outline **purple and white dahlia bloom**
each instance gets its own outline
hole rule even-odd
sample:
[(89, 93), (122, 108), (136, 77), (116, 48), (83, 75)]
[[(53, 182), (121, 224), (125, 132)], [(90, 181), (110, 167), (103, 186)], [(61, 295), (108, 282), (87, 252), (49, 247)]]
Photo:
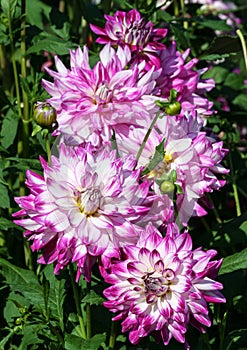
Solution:
[(128, 47), (120, 48), (119, 46), (116, 52), (108, 43), (99, 54), (100, 60), (92, 69), (89, 64), (88, 50), (85, 46), (83, 51), (79, 48), (70, 52), (70, 64), (71, 68), (67, 69), (58, 57), (54, 57), (58, 73), (46, 68), (46, 70), (54, 79), (53, 83), (43, 79), (43, 86), (51, 96), (47, 101), (57, 110), (57, 121), (58, 125), (57, 134), (62, 134), (65, 138), (74, 140), (74, 145), (79, 145), (85, 141), (89, 141), (94, 145), (99, 145), (103, 140), (108, 142), (112, 135), (112, 129), (116, 128), (121, 129), (121, 125), (127, 126), (132, 125), (142, 127), (147, 125), (152, 115), (156, 113), (157, 107), (154, 102), (154, 98), (150, 96), (156, 84), (156, 80), (160, 73), (153, 66), (148, 72), (144, 71), (145, 62), (126, 68), (131, 58), (131, 54)]
[(154, 64), (158, 69), (160, 66), (160, 60), (158, 56), (158, 50), (163, 50), (166, 46), (158, 41), (165, 37), (167, 33), (167, 29), (163, 28), (154, 28), (154, 24), (150, 21), (147, 22), (136, 9), (133, 9), (128, 12), (118, 11), (112, 16), (105, 15), (106, 23), (104, 29), (92, 24), (90, 26), (93, 32), (100, 36), (95, 41), (102, 44), (110, 43), (114, 45), (123, 47), (128, 46), (132, 53), (133, 62), (139, 62), (145, 60), (146, 62), (146, 68), (150, 68)]
[(132, 223), (147, 212), (148, 208), (143, 203), (149, 191), (148, 182), (139, 184), (140, 170), (133, 170), (136, 163), (131, 156), (124, 159), (116, 158), (115, 151), (104, 151), (94, 154), (88, 149), (80, 147), (73, 149), (61, 144), (59, 158), (53, 157), (49, 166), (42, 158), (41, 161), (44, 171), (44, 177), (28, 170), (26, 184), (31, 192), (28, 196), (14, 198), (22, 209), (13, 215), (19, 219), (14, 222), (26, 229), (25, 236), (33, 241), (32, 250), (38, 250), (43, 249), (43, 254), (38, 261), (42, 263), (55, 263), (55, 273), (59, 273), (69, 262), (76, 262), (78, 267), (77, 281), (82, 273), (89, 281), (93, 263), (99, 255), (106, 266), (112, 257), (119, 257), (119, 248), (127, 244), (133, 244), (137, 242), (141, 228)]
[[(157, 121), (156, 127), (152, 131), (145, 145), (137, 165), (144, 167), (148, 170), (143, 178), (149, 181), (155, 194), (161, 197), (165, 196), (169, 192), (170, 197), (174, 195), (173, 188), (170, 192), (168, 186), (176, 185), (178, 190), (175, 199), (178, 212), (178, 217), (183, 225), (187, 225), (189, 219), (193, 216), (202, 216), (208, 213), (200, 204), (200, 199), (204, 198), (206, 193), (218, 190), (225, 184), (225, 180), (218, 179), (217, 175), (226, 174), (230, 172), (222, 166), (221, 162), (227, 152), (222, 142), (217, 142), (207, 136), (206, 132), (202, 131), (202, 120), (195, 117), (191, 114), (178, 118), (169, 116), (165, 116)], [(145, 134), (144, 130), (131, 128), (128, 134), (123, 138), (118, 140), (119, 149), (122, 154), (131, 154), (136, 155), (144, 138)], [(162, 151), (165, 155), (154, 164), (152, 160), (154, 156), (156, 147), (160, 145), (163, 141), (164, 147)]]
[(191, 236), (187, 233), (167, 235), (164, 239), (159, 231), (150, 224), (141, 234), (140, 238), (136, 245), (129, 245), (124, 247), (125, 260), (113, 263), (109, 274), (102, 269), (102, 274), (106, 282), (112, 285), (103, 292), (108, 301), (104, 302), (104, 306), (117, 314), (112, 320), (122, 320), (122, 332), (129, 332), (129, 340), (136, 345), (142, 338), (152, 334), (158, 342), (162, 340), (166, 346), (173, 336), (179, 342), (186, 344), (185, 334), (190, 323), (201, 331), (205, 333), (205, 326), (209, 327), (211, 323), (208, 313), (207, 302), (221, 303), (226, 301), (224, 296), (218, 291), (222, 289), (222, 284), (214, 280), (221, 264), (221, 260), (209, 261), (218, 253), (214, 250), (204, 251), (200, 248), (193, 250)]
[(171, 45), (167, 49), (160, 51), (160, 56), (162, 71), (159, 78), (157, 80), (157, 94), (168, 99), (171, 89), (175, 89), (178, 94), (177, 99), (181, 105), (181, 116), (186, 112), (195, 112), (202, 117), (207, 117), (212, 115), (213, 102), (209, 101), (205, 94), (213, 89), (215, 85), (214, 79), (202, 79), (201, 77), (207, 70), (207, 68), (198, 70), (194, 69), (199, 59), (194, 58), (188, 61), (190, 49), (188, 49), (182, 53), (176, 49), (176, 42), (173, 41)]

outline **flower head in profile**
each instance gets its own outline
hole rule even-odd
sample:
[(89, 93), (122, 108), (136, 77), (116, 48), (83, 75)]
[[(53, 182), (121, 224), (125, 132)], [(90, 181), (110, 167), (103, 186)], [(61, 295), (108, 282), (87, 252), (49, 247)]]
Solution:
[(139, 61), (146, 60), (146, 67), (150, 67), (153, 65), (160, 68), (160, 62), (157, 51), (165, 48), (165, 45), (158, 41), (165, 37), (167, 33), (167, 29), (161, 28), (156, 29), (151, 21), (146, 21), (136, 9), (133, 9), (128, 12), (118, 11), (112, 16), (105, 14), (106, 23), (105, 28), (101, 28), (95, 25), (90, 25), (91, 29), (99, 36), (95, 41), (102, 44), (110, 43), (113, 45), (128, 46), (132, 53), (133, 61)]
[(205, 117), (209, 116), (213, 113), (212, 109), (213, 103), (206, 98), (206, 93), (214, 88), (215, 84), (214, 79), (202, 79), (201, 76), (207, 69), (196, 70), (195, 66), (199, 60), (195, 58), (188, 60), (190, 48), (183, 52), (178, 51), (176, 47), (176, 42), (174, 41), (167, 49), (160, 52), (162, 71), (160, 76), (157, 80), (157, 88), (160, 91), (156, 93), (168, 99), (171, 89), (175, 89), (178, 93), (177, 98), (181, 105), (181, 116), (186, 112), (192, 112), (196, 111), (198, 115)]
[(129, 332), (129, 340), (136, 345), (142, 338), (152, 334), (158, 341), (162, 340), (166, 346), (173, 336), (178, 342), (186, 343), (185, 335), (189, 324), (191, 324), (204, 333), (205, 327), (209, 327), (211, 323), (208, 313), (207, 302), (221, 303), (226, 301), (223, 295), (218, 291), (222, 289), (222, 284), (214, 280), (221, 264), (221, 260), (209, 261), (218, 253), (214, 250), (204, 251), (200, 248), (193, 250), (191, 236), (187, 233), (174, 233), (164, 238), (150, 223), (142, 233), (136, 245), (129, 245), (124, 247), (125, 260), (113, 263), (109, 274), (102, 269), (102, 273), (105, 281), (112, 285), (103, 292), (108, 301), (103, 304), (117, 315), (112, 320), (122, 320), (122, 332)]
[(121, 129), (122, 125), (127, 126), (131, 125), (140, 126), (146, 125), (146, 123), (157, 109), (153, 100), (149, 96), (152, 92), (155, 86), (157, 78), (160, 72), (153, 68), (148, 72), (144, 71), (145, 63), (136, 64), (127, 69), (127, 65), (131, 58), (130, 51), (128, 47), (123, 48), (119, 47), (116, 52), (108, 43), (102, 50), (99, 55), (100, 59), (92, 69), (89, 65), (88, 50), (85, 46), (83, 52), (79, 47), (76, 51), (71, 50), (70, 55), (70, 64), (71, 68), (67, 69), (58, 57), (55, 58), (57, 72), (47, 69), (50, 76), (54, 78), (54, 83), (43, 80), (43, 86), (51, 96), (47, 101), (56, 109), (58, 127), (57, 132), (63, 135), (65, 139), (74, 139), (74, 146), (89, 141), (94, 145), (98, 145), (103, 141), (109, 141), (112, 135), (112, 129)]
[(91, 267), (100, 254), (106, 266), (109, 259), (114, 256), (119, 257), (119, 248), (129, 243), (134, 243), (138, 240), (140, 228), (133, 223), (149, 209), (142, 205), (148, 193), (148, 183), (143, 183), (139, 186), (140, 170), (134, 170), (135, 162), (132, 157), (121, 159), (116, 158), (115, 152), (102, 151), (96, 154), (91, 153), (90, 149), (78, 148), (74, 149), (61, 145), (59, 158), (53, 156), (50, 166), (42, 158), (41, 160), (44, 171), (44, 177), (28, 170), (26, 183), (31, 193), (27, 196), (14, 198), (22, 209), (13, 215), (21, 219), (14, 221), (26, 229), (25, 236), (33, 241), (32, 250), (38, 250), (43, 249), (43, 254), (38, 262), (45, 263), (55, 263), (55, 273), (59, 273), (69, 262), (76, 262), (78, 267), (77, 280), (82, 272), (86, 279), (90, 280)]

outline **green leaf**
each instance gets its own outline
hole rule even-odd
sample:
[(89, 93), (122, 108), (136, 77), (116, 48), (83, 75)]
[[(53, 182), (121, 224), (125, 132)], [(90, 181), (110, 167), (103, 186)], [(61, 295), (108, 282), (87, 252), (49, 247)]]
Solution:
[(220, 84), (220, 83), (224, 82), (227, 77), (227, 76), (229, 73), (228, 69), (225, 68), (220, 66), (216, 66), (206, 72), (203, 76), (203, 79), (213, 78), (216, 84)]
[(8, 230), (12, 228), (15, 228), (21, 230), (23, 229), (21, 228), (17, 225), (13, 223), (14, 222), (3, 217), (0, 217), (0, 229), (3, 230), (7, 231)]
[(25, 171), (31, 168), (33, 170), (42, 171), (42, 167), (40, 161), (36, 159), (32, 159), (13, 157), (9, 157), (5, 159), (10, 161), (17, 162), (7, 168), (9, 169), (18, 169), (24, 172)]
[(14, 17), (15, 11), (17, 4), (17, 0), (1, 0), (1, 5), (3, 12), (4, 15), (11, 21)]
[(1, 143), (3, 147), (7, 149), (9, 146), (13, 144), (15, 138), (17, 133), (19, 120), (19, 116), (15, 114), (13, 110), (9, 109), (4, 119), (3, 120), (1, 132)]
[(213, 54), (203, 54), (200, 58), (200, 59), (209, 61), (213, 61), (220, 60), (224, 58), (227, 58), (231, 56), (236, 55), (236, 53), (232, 52), (234, 53), (230, 53), (218, 54), (219, 53)]
[(165, 138), (164, 138), (160, 144), (155, 147), (155, 153), (153, 157), (147, 167), (143, 170), (142, 175), (146, 175), (147, 174), (157, 166), (164, 158), (165, 152), (164, 148)]
[(44, 51), (48, 51), (58, 55), (64, 55), (68, 54), (70, 49), (78, 47), (75, 45), (70, 41), (64, 41), (64, 39), (57, 37), (59, 36), (51, 35), (47, 36), (49, 37), (40, 40), (32, 46), (27, 50), (27, 54), (36, 53), (38, 53)]
[(228, 273), (241, 269), (247, 269), (247, 248), (245, 248), (245, 249), (238, 253), (236, 253), (225, 258), (224, 259), (221, 267), (219, 271), (219, 275), (225, 274)]
[(48, 20), (51, 9), (51, 6), (49, 6), (43, 2), (39, 0), (26, 0), (26, 11), (28, 23), (29, 23), (34, 26), (36, 26), (42, 30), (44, 29), (44, 21), (43, 17), (45, 16)]
[(200, 58), (202, 59), (206, 59), (205, 55), (207, 57), (211, 55), (220, 54), (220, 57), (216, 57), (218, 58), (222, 57), (222, 54), (228, 54), (225, 57), (229, 56), (231, 54), (235, 54), (239, 52), (241, 52), (241, 45), (237, 36), (236, 37), (228, 36), (222, 36), (214, 38), (214, 39), (210, 45), (210, 46), (206, 51)]
[(91, 305), (102, 305), (102, 304), (105, 300), (102, 296), (98, 295), (94, 290), (90, 290), (90, 291), (82, 300), (82, 302), (89, 303)]
[[(6, 94), (3, 88), (4, 87), (0, 87), (0, 109), (2, 109), (2, 108), (7, 106), (11, 106), (11, 101), (10, 103), (9, 99)], [(0, 25), (0, 34), (1, 32), (1, 23)], [(1, 38), (0, 40), (1, 42)], [(6, 34), (5, 35), (6, 37)]]
[(233, 104), (237, 105), (245, 110), (247, 110), (247, 95), (245, 94), (241, 94), (239, 95), (235, 98), (234, 99), (232, 102)]
[(21, 88), (25, 91), (28, 97), (29, 101), (31, 100), (31, 91), (28, 84), (28, 79), (23, 77), (24, 76), (19, 75)]
[(6, 163), (4, 159), (1, 159), (0, 162), (0, 183), (5, 184), (3, 185), (8, 185), (8, 182), (4, 179), (3, 172), (5, 168), (6, 164)]
[(65, 296), (65, 279), (61, 279), (60, 277), (55, 276), (52, 265), (47, 265), (44, 270), (43, 272), (48, 282), (49, 280), (49, 289), (48, 302), (48, 306), (50, 309), (53, 317), (57, 318), (59, 320), (61, 329), (63, 330), (64, 326), (63, 321), (63, 307)]
[(21, 316), (20, 309), (21, 308), (25, 309), (24, 308), (28, 309), (29, 305), (30, 307), (30, 302), (27, 300), (22, 296), (21, 295), (14, 292), (10, 292), (6, 305), (4, 309), (4, 317), (10, 327), (14, 325), (14, 320), (19, 317)]
[(178, 48), (183, 47), (190, 47), (190, 45), (189, 40), (188, 40), (186, 31), (184, 31), (184, 28), (180, 25), (176, 23), (170, 23), (171, 28), (174, 34), (177, 41)]
[(101, 344), (105, 342), (106, 338), (106, 334), (104, 333), (102, 334), (97, 334), (95, 335), (91, 338), (86, 340), (72, 334), (66, 334), (65, 339), (65, 349), (68, 350), (97, 350), (101, 345)]
[(243, 81), (243, 77), (239, 74), (233, 73), (229, 73), (231, 74), (228, 74), (225, 80), (224, 84), (225, 86), (229, 86), (231, 89), (238, 90), (243, 86), (244, 86)]
[(229, 333), (226, 337), (224, 341), (224, 349), (227, 350), (242, 350), (240, 349), (246, 350), (247, 348), (245, 347), (247, 343), (247, 329), (238, 329)]
[(0, 265), (2, 268), (2, 273), (6, 279), (7, 284), (9, 285), (11, 290), (14, 291), (19, 292), (37, 308), (44, 307), (44, 299), (42, 289), (37, 277), (33, 271), (27, 270), (19, 267), (12, 264), (8, 261), (4, 259), (0, 258)]
[(11, 206), (8, 192), (8, 188), (4, 185), (1, 182), (0, 184), (0, 208), (10, 208)]
[(208, 17), (204, 16), (202, 17), (198, 17), (194, 19), (196, 23), (198, 23), (200, 27), (204, 27), (209, 28), (215, 30), (226, 31), (230, 32), (232, 29), (233, 28), (228, 25), (227, 25), (225, 21), (217, 19), (218, 18), (212, 19), (208, 19)]
[(15, 332), (14, 330), (11, 330), (7, 336), (3, 338), (0, 342), (0, 348), (1, 350), (5, 349), (5, 346), (8, 341), (13, 335)]
[(157, 13), (157, 21), (163, 20), (163, 21), (167, 22), (167, 23), (172, 21), (173, 19), (174, 21), (174, 17), (169, 14), (168, 12), (161, 10), (160, 9)]
[(37, 333), (37, 331), (39, 327), (36, 323), (35, 325), (26, 325), (23, 331), (23, 335), (21, 343), (19, 347), (18, 346), (18, 350), (24, 350), (28, 349), (28, 345), (39, 344), (43, 342), (43, 340), (39, 339)]

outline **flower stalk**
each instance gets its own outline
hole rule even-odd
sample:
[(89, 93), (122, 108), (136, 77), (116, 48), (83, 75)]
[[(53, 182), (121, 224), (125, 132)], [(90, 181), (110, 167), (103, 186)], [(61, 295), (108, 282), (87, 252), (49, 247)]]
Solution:
[(83, 339), (85, 339), (87, 338), (86, 331), (83, 318), (80, 302), (79, 294), (78, 291), (78, 287), (75, 282), (75, 276), (73, 266), (72, 264), (69, 264), (69, 269), (71, 280), (75, 304), (76, 306), (77, 314), (80, 326), (81, 334), (80, 334)]
[[(23, 113), (22, 114), (22, 141), (23, 145), (22, 154), (24, 158), (28, 158), (29, 154), (29, 124), (30, 120), (29, 115), (29, 105), (28, 96), (24, 88), (22, 88)], [(21, 28), (21, 74), (23, 79), (26, 79), (27, 75), (26, 68), (26, 22), (25, 18), (26, 8), (26, 0), (22, 0), (21, 5), (22, 17)]]
[(246, 43), (243, 35), (240, 29), (238, 29), (237, 28), (236, 33), (238, 36), (241, 42), (243, 53), (245, 63), (246, 71), (247, 69), (247, 52)]
[(16, 95), (17, 105), (18, 114), (20, 117), (22, 116), (21, 105), (20, 91), (18, 75), (16, 60), (15, 55), (15, 50), (13, 38), (13, 34), (11, 22), (11, 20), (9, 17), (9, 33), (11, 52), (11, 58), (13, 70), (14, 79)]
[[(92, 334), (91, 319), (91, 307), (90, 303), (87, 303), (86, 306), (86, 326), (87, 334), (87, 338), (91, 338)], [(91, 288), (91, 283), (89, 282), (87, 282), (87, 295), (90, 292)]]
[(153, 129), (156, 122), (160, 116), (161, 112), (159, 111), (154, 118), (144, 138), (141, 144), (136, 157), (137, 161), (138, 161), (141, 155), (147, 141)]
[(230, 148), (229, 155), (229, 161), (230, 171), (232, 175), (232, 184), (234, 200), (235, 200), (236, 212), (237, 216), (241, 216), (241, 209), (240, 202), (239, 198), (237, 185), (236, 180), (236, 173), (234, 169), (232, 157), (231, 150)]
[(114, 350), (116, 338), (116, 322), (112, 321), (111, 326), (110, 336), (109, 341), (109, 350)]

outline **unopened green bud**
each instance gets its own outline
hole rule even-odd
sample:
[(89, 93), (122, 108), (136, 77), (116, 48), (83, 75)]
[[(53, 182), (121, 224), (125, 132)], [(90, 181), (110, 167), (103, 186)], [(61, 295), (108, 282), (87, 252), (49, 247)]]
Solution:
[(16, 325), (20, 325), (22, 322), (23, 321), (21, 317), (17, 317), (19, 318), (16, 318), (15, 323)]
[(165, 112), (167, 115), (174, 116), (179, 114), (181, 110), (181, 104), (177, 101), (175, 101), (171, 103), (165, 108)]
[(34, 105), (33, 112), (33, 117), (37, 124), (45, 128), (49, 128), (53, 126), (53, 125), (56, 121), (56, 111), (49, 103), (43, 102), (38, 102)]
[(168, 181), (163, 181), (160, 185), (160, 189), (163, 194), (167, 193), (168, 194), (173, 192), (175, 188), (174, 184), (172, 182)]

